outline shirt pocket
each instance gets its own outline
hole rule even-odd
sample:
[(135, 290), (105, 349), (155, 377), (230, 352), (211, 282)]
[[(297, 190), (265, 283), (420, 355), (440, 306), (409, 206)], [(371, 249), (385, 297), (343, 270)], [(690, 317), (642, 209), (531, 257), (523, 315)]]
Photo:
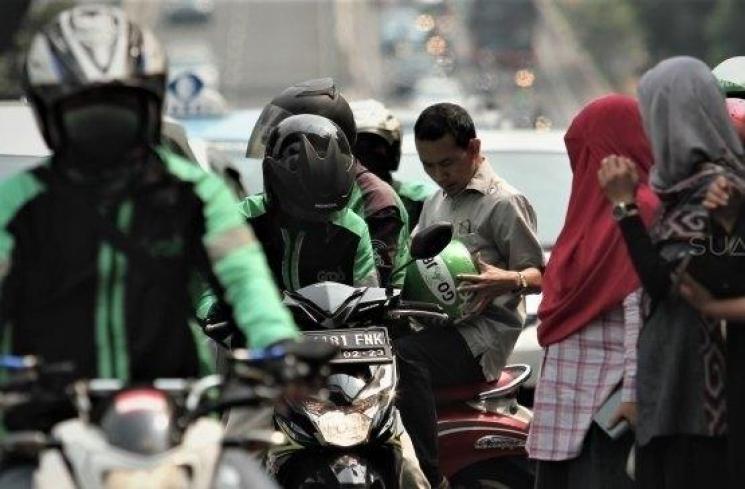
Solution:
[(477, 254), (480, 254), (481, 258), (488, 263), (498, 266), (504, 266), (504, 261), (495, 246), (489, 240), (485, 238), (479, 232), (474, 232), (455, 237), (467, 247), (475, 261)]

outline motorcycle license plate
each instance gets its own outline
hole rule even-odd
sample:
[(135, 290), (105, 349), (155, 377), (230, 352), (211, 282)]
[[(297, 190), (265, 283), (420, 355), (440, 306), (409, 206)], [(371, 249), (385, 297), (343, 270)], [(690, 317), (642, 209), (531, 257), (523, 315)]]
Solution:
[(382, 363), (389, 362), (393, 359), (390, 342), (386, 328), (375, 328), (316, 331), (303, 332), (304, 336), (309, 340), (325, 342), (339, 347), (340, 351), (336, 358), (330, 363)]

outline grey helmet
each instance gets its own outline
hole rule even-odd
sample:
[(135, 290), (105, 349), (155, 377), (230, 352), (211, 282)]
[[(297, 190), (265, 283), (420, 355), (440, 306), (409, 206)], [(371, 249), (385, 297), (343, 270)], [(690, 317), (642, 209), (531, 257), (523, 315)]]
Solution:
[[(388, 172), (396, 172), (399, 166), (401, 154), (402, 135), (401, 124), (397, 117), (382, 103), (373, 99), (350, 102), (350, 106), (353, 112), (357, 130), (357, 142), (354, 149), (355, 155), (360, 158), (365, 165), (372, 170), (378, 169)], [(376, 140), (385, 144), (386, 156), (381, 162), (368, 161), (364, 156), (367, 151), (365, 147)]]
[(92, 5), (75, 7), (62, 12), (33, 38), (24, 67), (23, 80), (25, 88), (48, 146), (56, 150), (61, 146), (63, 139), (59, 114), (60, 103), (82, 94), (92, 99), (96, 93), (103, 97), (111, 90), (128, 90), (140, 95), (146, 117), (143, 130), (149, 143), (156, 144), (160, 137), (161, 111), (165, 92), (166, 74), (166, 57), (163, 48), (152, 34), (129, 20), (120, 8)]

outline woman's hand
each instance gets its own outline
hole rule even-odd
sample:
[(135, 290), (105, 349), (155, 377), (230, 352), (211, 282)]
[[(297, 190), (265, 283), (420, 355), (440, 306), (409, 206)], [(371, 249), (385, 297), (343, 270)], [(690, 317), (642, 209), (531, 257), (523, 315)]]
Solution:
[(639, 179), (635, 164), (628, 158), (616, 155), (609, 155), (602, 160), (600, 169), (598, 172), (598, 178), (601, 188), (608, 199), (612, 204), (627, 203), (634, 202), (636, 189)]
[(703, 206), (707, 209), (711, 211), (727, 207), (730, 201), (730, 195), (732, 190), (730, 182), (723, 176), (719, 176), (710, 184), (703, 202)]
[(609, 428), (613, 428), (624, 419), (633, 427), (635, 427), (637, 423), (637, 419), (638, 415), (637, 410), (637, 404), (634, 402), (621, 402), (618, 408), (609, 421)]

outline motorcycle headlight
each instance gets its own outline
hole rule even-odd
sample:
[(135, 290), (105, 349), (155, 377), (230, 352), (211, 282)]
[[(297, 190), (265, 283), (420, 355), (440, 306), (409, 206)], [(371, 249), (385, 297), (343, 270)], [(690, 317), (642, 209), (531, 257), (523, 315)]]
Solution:
[(134, 489), (153, 488), (176, 489), (189, 489), (191, 482), (187, 469), (179, 466), (168, 465), (156, 467), (148, 470), (120, 469), (113, 469), (106, 474), (104, 485), (104, 489)]
[(337, 446), (346, 447), (357, 445), (366, 441), (371, 427), (372, 419), (363, 414), (358, 412), (348, 413), (342, 411), (336, 410), (323, 413), (316, 421), (316, 425), (322, 437), (329, 443)]
[(332, 445), (348, 447), (362, 443), (367, 440), (373, 420), (381, 406), (382, 394), (368, 396), (363, 399), (356, 400), (349, 406), (341, 407), (332, 403), (311, 399), (303, 401), (303, 407), (317, 427), (319, 432), (325, 441)]
[(385, 405), (387, 398), (385, 393), (371, 395), (365, 398), (353, 401), (351, 405), (347, 406), (340, 406), (331, 402), (310, 398), (302, 401), (302, 408), (308, 413), (318, 417), (329, 411), (338, 411), (349, 414), (352, 413), (361, 413), (373, 419), (382, 402)]

